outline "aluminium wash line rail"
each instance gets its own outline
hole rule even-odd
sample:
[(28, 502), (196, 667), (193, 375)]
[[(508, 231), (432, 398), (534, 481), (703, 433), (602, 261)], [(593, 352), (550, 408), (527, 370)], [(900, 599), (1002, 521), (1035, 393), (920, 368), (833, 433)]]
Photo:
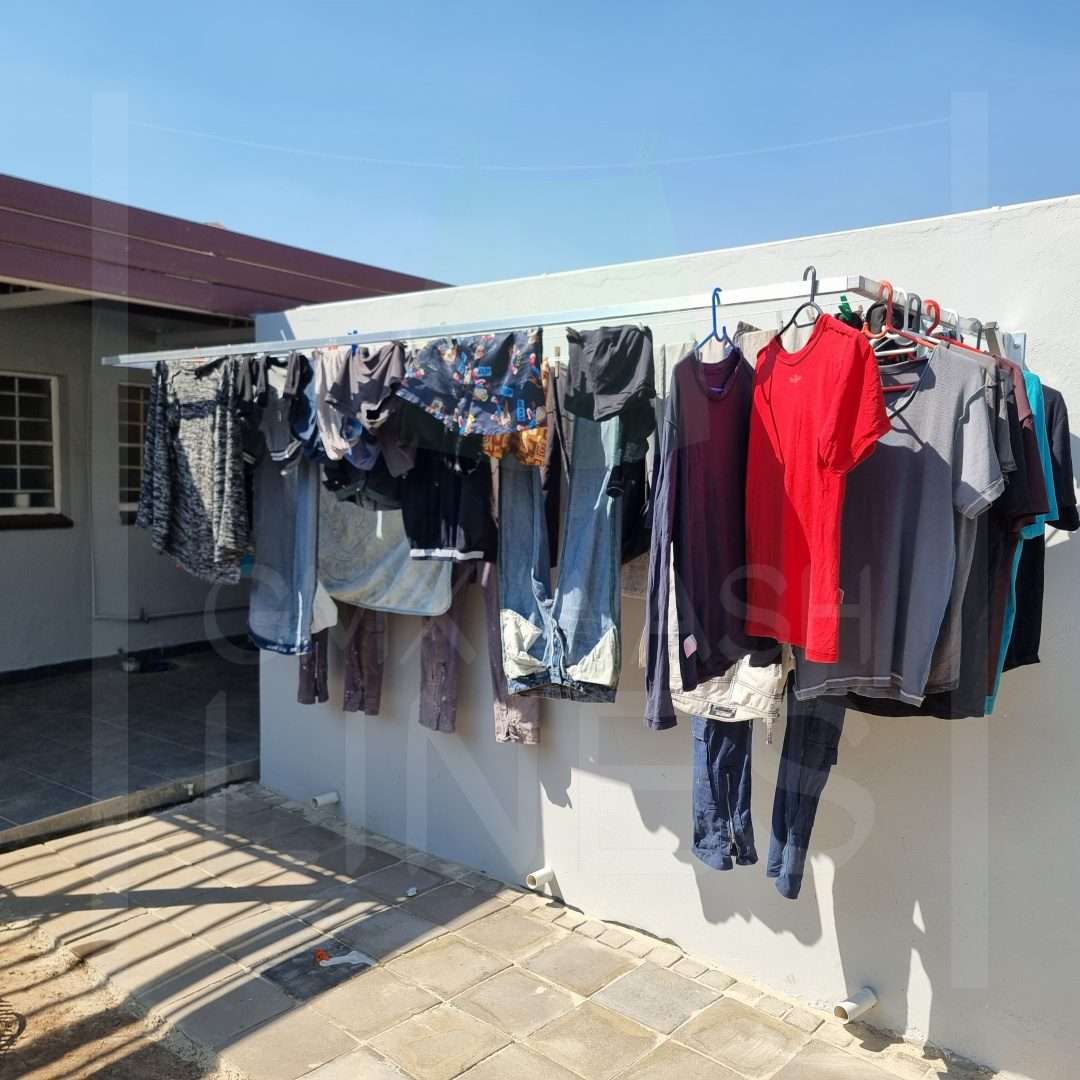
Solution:
[[(106, 356), (101, 361), (103, 365), (133, 368), (149, 368), (159, 361), (176, 362), (236, 355), (279, 354), (330, 346), (373, 344), (396, 340), (408, 342), (484, 333), (499, 333), (528, 328), (643, 319), (647, 317), (710, 309), (712, 291), (701, 294), (524, 316), (504, 317), (461, 323), (445, 323), (416, 327), (397, 327), (375, 331), (304, 339), (285, 339), (222, 346), (164, 350)], [(809, 299), (811, 281), (801, 279), (796, 281), (720, 291), (719, 307), (732, 307), (775, 302)], [(815, 298), (849, 293), (873, 300), (881, 299), (881, 285), (877, 280), (861, 275), (838, 275), (818, 278)], [(982, 330), (994, 346), (997, 338), (997, 323), (943, 314), (942, 325), (960, 328), (961, 333), (972, 334)], [(902, 307), (909, 293), (896, 288), (893, 303)]]

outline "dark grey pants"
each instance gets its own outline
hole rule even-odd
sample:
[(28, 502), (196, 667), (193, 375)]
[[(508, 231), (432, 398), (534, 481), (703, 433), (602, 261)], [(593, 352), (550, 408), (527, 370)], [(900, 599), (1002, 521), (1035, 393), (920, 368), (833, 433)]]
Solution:
[[(347, 635), (344, 650), (344, 690), (343, 711), (377, 715), (380, 707), (385, 655), (386, 617), (384, 613), (340, 603), (339, 607)], [(311, 650), (300, 656), (297, 699), (300, 704), (308, 705), (325, 703), (328, 699), (328, 655), (330, 632), (329, 628), (312, 635)]]
[[(481, 585), (484, 594), (489, 668), (492, 686), (496, 741), (538, 744), (540, 727), (540, 700), (533, 698), (512, 697), (507, 693), (498, 620), (497, 576), (491, 563), (469, 562), (454, 565), (452, 606), (441, 616), (424, 617), (421, 656), (419, 723), (435, 731), (454, 732), (456, 727), (462, 627), (467, 589), (473, 582)], [(347, 636), (344, 649), (344, 711), (378, 715), (387, 651), (387, 613), (338, 603)], [(303, 705), (327, 701), (327, 655), (329, 630), (314, 635), (311, 651), (300, 658), (298, 701)]]
[(300, 656), (297, 700), (299, 704), (308, 705), (325, 703), (328, 699), (328, 672), (327, 653), (329, 645), (329, 629), (324, 629), (311, 636), (311, 648)]
[(502, 660), (502, 645), (499, 628), (498, 580), (493, 564), (476, 562), (454, 564), (451, 608), (444, 615), (424, 617), (421, 653), (421, 691), (419, 723), (433, 730), (455, 732), (456, 723), (461, 643), (460, 637), (468, 585), (478, 583), (484, 594), (488, 654), (497, 742), (539, 743), (539, 700), (508, 695)]
[(383, 612), (347, 605), (340, 605), (342, 613), (350, 611), (345, 650), (343, 711), (360, 712), (373, 716), (379, 714), (386, 652), (387, 615)]

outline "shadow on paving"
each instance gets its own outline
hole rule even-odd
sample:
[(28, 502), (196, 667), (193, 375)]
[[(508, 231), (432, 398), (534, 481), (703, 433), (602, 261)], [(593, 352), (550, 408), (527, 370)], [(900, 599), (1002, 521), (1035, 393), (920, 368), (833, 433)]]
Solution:
[(0, 932), (0, 1080), (52, 1080), (58, 1078), (107, 1077), (111, 1080), (202, 1080), (216, 1073), (179, 1057), (163, 1044), (152, 1039), (145, 1023), (112, 999), (111, 995), (93, 987), (76, 960), (50, 949), (42, 939)]
[[(438, 886), (452, 889), (444, 902), (447, 917), (463, 916), (473, 902), (453, 891), (464, 887), (376, 848), (346, 840), (342, 835), (264, 800), (250, 800), (234, 794), (83, 832), (0, 856), (0, 918), (23, 929), (7, 935), (12, 948), (30, 942), (35, 927), (81, 959), (144, 1009), (174, 1025), (204, 1047), (218, 1050), (311, 1002), (376, 963), (444, 931), (402, 908)], [(317, 1044), (294, 1039), (306, 1062), (327, 1060), (358, 1048), (358, 1041), (319, 1016), (307, 1024)], [(476, 893), (478, 911), (490, 894)]]
[[(760, 1009), (740, 996), (751, 989), (686, 957), (676, 948), (590, 921), (553, 902), (381, 839), (365, 842), (309, 820), (263, 790), (250, 785), (183, 806), (0, 855), (0, 916), (8, 925), (0, 961), (0, 995), (26, 1017), (27, 1031), (7, 1057), (34, 1048), (44, 1066), (24, 1057), (0, 1076), (96, 1076), (67, 1069), (68, 1054), (126, 1051), (132, 1059), (145, 1052), (133, 1027), (101, 1039), (90, 1020), (74, 1014), (67, 1036), (33, 1037), (36, 1012), (18, 1003), (52, 991), (56, 976), (21, 962), (38, 929), (55, 944), (54, 963), (77, 956), (115, 991), (251, 1080), (399, 1079), (521, 1080), (653, 1080), (665, 1076), (748, 1076), (786, 1080), (888, 1080), (877, 1062), (897, 1064), (899, 1047), (889, 1040), (872, 1047), (873, 1031), (831, 1024), (831, 1036), (861, 1039), (860, 1056), (821, 1040), (829, 1021), (774, 999)], [(975, 1076), (923, 1057), (904, 1062), (907, 1076)], [(68, 998), (73, 1009), (92, 992), (86, 986)], [(144, 1070), (129, 1075), (154, 1080), (153, 1063), (138, 1062)], [(103, 1075), (127, 1078), (110, 1064)]]

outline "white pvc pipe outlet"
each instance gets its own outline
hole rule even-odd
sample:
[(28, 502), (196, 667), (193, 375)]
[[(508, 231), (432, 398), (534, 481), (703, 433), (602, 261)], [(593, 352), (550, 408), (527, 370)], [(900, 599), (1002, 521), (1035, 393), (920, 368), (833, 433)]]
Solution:
[(526, 887), (532, 890), (540, 890), (554, 878), (554, 871), (549, 867), (544, 867), (526, 875), (525, 880)]
[(340, 794), (336, 791), (330, 791), (324, 793), (315, 795), (311, 801), (312, 807), (317, 809), (334, 805), (340, 803)]
[(855, 1021), (862, 1016), (877, 1004), (877, 998), (875, 992), (871, 988), (865, 987), (850, 996), (850, 998), (837, 1004), (834, 1008), (834, 1015), (845, 1022)]

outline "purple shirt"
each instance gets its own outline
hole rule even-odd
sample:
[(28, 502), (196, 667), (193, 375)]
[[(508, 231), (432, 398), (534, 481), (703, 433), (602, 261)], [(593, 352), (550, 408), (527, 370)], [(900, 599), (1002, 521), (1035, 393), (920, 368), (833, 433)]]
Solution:
[(691, 351), (673, 369), (654, 469), (654, 513), (646, 615), (648, 636), (646, 721), (654, 729), (676, 724), (671, 698), (667, 640), (668, 634), (669, 569), (674, 558), (681, 686), (687, 690), (724, 673), (741, 657), (758, 650), (769, 650), (770, 660), (775, 653), (774, 643), (746, 636), (745, 501), (747, 454), (754, 371), (739, 351), (734, 349), (722, 362), (706, 364)]

